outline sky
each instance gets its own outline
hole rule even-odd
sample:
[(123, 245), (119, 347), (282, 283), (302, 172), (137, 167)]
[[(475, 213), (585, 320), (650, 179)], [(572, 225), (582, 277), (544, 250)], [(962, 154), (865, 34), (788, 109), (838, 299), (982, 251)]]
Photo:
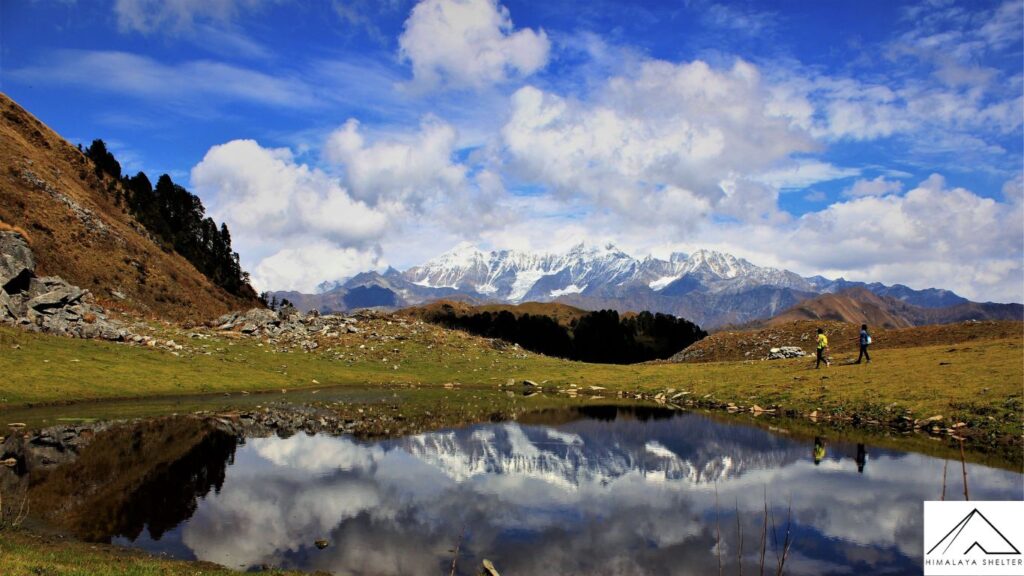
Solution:
[(74, 144), (103, 138), (128, 173), (166, 174), (201, 197), (210, 215), (226, 224), (256, 288), (305, 290), (364, 271), (420, 264), (466, 241), (483, 248), (558, 252), (578, 243), (614, 244), (637, 257), (710, 248), (807, 275), (947, 288), (978, 301), (1024, 302), (1024, 1), (713, 2), (709, 0), (545, 2), (478, 0), (35, 0), (0, 3), (0, 89)]

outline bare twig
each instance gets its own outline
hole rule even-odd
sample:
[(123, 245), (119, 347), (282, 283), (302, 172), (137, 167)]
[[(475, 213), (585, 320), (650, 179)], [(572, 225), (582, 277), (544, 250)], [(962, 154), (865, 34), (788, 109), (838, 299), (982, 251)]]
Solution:
[(457, 563), (462, 542), (465, 536), (466, 530), (465, 523), (462, 528), (454, 550), (451, 566), (450, 572), (450, 576), (455, 576), (456, 573)]
[(943, 501), (945, 500), (947, 480), (947, 476), (948, 460), (944, 460), (943, 476), (942, 487), (942, 491), (940, 500)]
[(764, 513), (761, 537), (759, 573), (763, 576), (767, 541), (768, 515), (768, 507), (766, 485), (764, 488)]
[(788, 557), (788, 554), (792, 545), (791, 535), (792, 519), (792, 496), (790, 496), (787, 512), (787, 519), (786, 534), (783, 545), (783, 552), (777, 568), (776, 576), (783, 576), (785, 562)]
[(738, 505), (738, 497), (736, 503), (736, 516), (738, 539), (737, 557), (738, 559), (738, 575), (742, 576), (743, 572), (742, 567), (742, 563), (743, 541), (742, 530)]
[(717, 557), (718, 563), (718, 570), (719, 576), (723, 576), (722, 553), (722, 545), (721, 532), (720, 513), (718, 491), (716, 481), (715, 486), (715, 498), (716, 520)]
[(968, 482), (966, 467), (965, 457), (963, 445), (963, 439), (961, 438), (959, 442), (960, 451), (962, 468), (963, 478), (963, 484), (965, 500), (969, 501)]

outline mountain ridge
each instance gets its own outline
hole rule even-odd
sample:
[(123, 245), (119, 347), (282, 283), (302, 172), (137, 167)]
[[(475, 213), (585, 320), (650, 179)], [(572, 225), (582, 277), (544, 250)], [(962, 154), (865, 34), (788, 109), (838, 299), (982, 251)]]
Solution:
[[(612, 309), (621, 313), (648, 310), (686, 318), (706, 328), (745, 324), (774, 317), (811, 298), (857, 289), (907, 305), (927, 309), (943, 309), (960, 306), (958, 314), (920, 312), (914, 315), (914, 324), (955, 315), (957, 319), (1016, 318), (1014, 306), (972, 302), (948, 290), (933, 288), (918, 290), (899, 284), (890, 285), (825, 278), (821, 276), (804, 277), (788, 270), (760, 266), (727, 253), (702, 248), (690, 254), (676, 252), (664, 259), (651, 256), (635, 258), (611, 243), (599, 245), (578, 244), (561, 253), (512, 250), (484, 250), (464, 241), (437, 257), (403, 271), (390, 268), (384, 273), (367, 271), (340, 282), (322, 283), (320, 293), (276, 292), (278, 298), (286, 297), (303, 310), (340, 311), (364, 307), (398, 308), (421, 305), (438, 300), (457, 300), (472, 304), (521, 304), (527, 302), (557, 302), (587, 310)], [(905, 321), (888, 316), (882, 320), (896, 326), (906, 326)], [(879, 309), (898, 305), (892, 303), (875, 305)]]

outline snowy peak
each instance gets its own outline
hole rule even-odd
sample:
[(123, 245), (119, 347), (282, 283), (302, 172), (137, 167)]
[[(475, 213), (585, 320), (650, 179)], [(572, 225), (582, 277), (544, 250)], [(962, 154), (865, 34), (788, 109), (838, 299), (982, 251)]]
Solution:
[(739, 259), (729, 254), (702, 249), (696, 252), (684, 261), (683, 273), (705, 273), (719, 279), (730, 279), (761, 270), (744, 259)]
[(513, 303), (528, 300), (544, 301), (575, 294), (606, 297), (616, 297), (626, 290), (681, 291), (680, 282), (690, 291), (697, 288), (711, 292), (734, 291), (762, 285), (806, 289), (811, 286), (806, 280), (790, 272), (758, 267), (745, 260), (722, 252), (699, 250), (692, 254), (674, 253), (666, 260), (647, 256), (641, 260), (633, 257), (613, 244), (598, 245), (578, 244), (561, 254), (508, 250), (485, 252), (470, 244), (463, 243), (421, 266), (412, 268), (403, 274), (407, 281), (422, 287), (455, 289)]

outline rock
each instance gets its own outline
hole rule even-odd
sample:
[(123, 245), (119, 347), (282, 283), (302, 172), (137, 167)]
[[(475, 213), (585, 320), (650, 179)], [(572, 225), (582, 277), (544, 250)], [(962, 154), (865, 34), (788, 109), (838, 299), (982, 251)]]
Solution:
[(481, 566), (480, 576), (501, 576), (497, 570), (494, 565), (491, 561), (487, 559), (483, 559)]
[(18, 233), (6, 231), (0, 233), (0, 289), (9, 293), (22, 291), (29, 280), (34, 275), (35, 265), (34, 256), (25, 239)]
[(27, 305), (31, 308), (38, 310), (42, 310), (55, 307), (66, 306), (75, 303), (85, 295), (85, 291), (75, 286), (71, 286), (59, 278), (54, 277), (46, 282), (48, 287), (52, 286), (52, 289), (29, 300)]
[(0, 460), (0, 464), (9, 468), (13, 468), (17, 466), (17, 459), (12, 457), (4, 460)]
[(25, 423), (17, 422), (11, 422), (13, 423), (8, 423), (8, 427), (13, 428), (25, 428), (26, 424)]
[(325, 539), (319, 539), (314, 542), (314, 543), (317, 548), (322, 550), (323, 549), (327, 548), (329, 544), (327, 540)]
[(770, 349), (768, 354), (765, 359), (770, 360), (797, 358), (806, 356), (807, 354), (802, 348), (794, 346), (783, 346), (781, 347), (774, 347)]
[(534, 388), (540, 388), (540, 385), (535, 382), (531, 380), (523, 380), (521, 384), (525, 387)]
[(935, 415), (925, 420), (928, 422), (940, 422), (945, 418), (941, 415)]

